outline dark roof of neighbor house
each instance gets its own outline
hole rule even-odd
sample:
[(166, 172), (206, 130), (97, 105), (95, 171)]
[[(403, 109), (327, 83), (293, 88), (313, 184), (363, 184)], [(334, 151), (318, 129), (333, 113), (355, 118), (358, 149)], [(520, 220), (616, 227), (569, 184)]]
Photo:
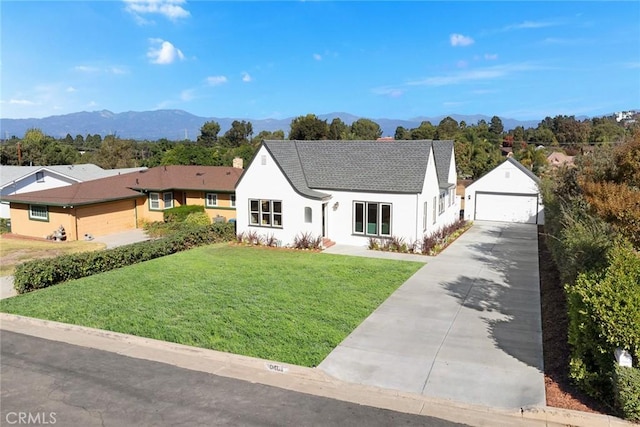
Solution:
[(170, 165), (89, 181), (51, 189), (1, 197), (3, 201), (54, 206), (74, 206), (91, 204), (115, 200), (139, 197), (143, 193), (151, 191), (184, 190), (192, 190), (233, 192), (236, 184), (242, 172), (239, 168), (216, 166), (200, 166)]
[[(317, 190), (330, 190), (397, 193), (418, 193), (422, 191), (426, 172), (426, 167), (432, 146), (442, 143), (437, 149), (442, 160), (446, 160), (447, 154), (443, 152), (453, 148), (453, 141), (412, 140), (408, 141), (334, 141), (266, 140), (263, 144), (273, 157), (294, 188), (301, 194), (313, 198), (323, 198), (329, 196)], [(440, 174), (447, 176), (451, 158), (450, 152)], [(439, 158), (434, 154), (437, 163)]]

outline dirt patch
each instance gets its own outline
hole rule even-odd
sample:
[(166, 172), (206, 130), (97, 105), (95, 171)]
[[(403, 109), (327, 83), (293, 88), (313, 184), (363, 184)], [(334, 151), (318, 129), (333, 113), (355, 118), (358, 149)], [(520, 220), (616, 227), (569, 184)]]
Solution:
[(543, 351), (545, 375), (546, 402), (548, 406), (594, 413), (611, 414), (609, 410), (602, 404), (579, 390), (569, 379), (569, 367), (570, 349), (567, 338), (568, 328), (567, 305), (566, 299), (560, 276), (547, 245), (543, 227), (539, 225), (538, 232), (539, 264), (541, 299), (541, 305), (543, 340)]

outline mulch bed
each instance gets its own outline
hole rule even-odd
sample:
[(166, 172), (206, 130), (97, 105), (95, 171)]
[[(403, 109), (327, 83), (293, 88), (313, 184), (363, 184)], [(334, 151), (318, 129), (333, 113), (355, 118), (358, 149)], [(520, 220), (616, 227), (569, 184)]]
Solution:
[(568, 375), (569, 367), (570, 349), (567, 338), (568, 325), (567, 308), (567, 302), (558, 271), (547, 246), (543, 227), (539, 226), (538, 233), (539, 267), (540, 279), (544, 366), (545, 374), (546, 402), (548, 406), (594, 413), (611, 414), (611, 410), (579, 390), (570, 380)]

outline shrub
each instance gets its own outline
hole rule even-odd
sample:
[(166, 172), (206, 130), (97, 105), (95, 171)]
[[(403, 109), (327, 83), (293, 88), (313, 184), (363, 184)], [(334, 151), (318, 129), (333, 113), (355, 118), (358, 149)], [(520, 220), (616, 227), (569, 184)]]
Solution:
[(571, 346), (570, 375), (588, 394), (606, 401), (612, 394), (610, 379), (614, 370), (613, 354), (617, 347), (628, 350), (636, 362), (640, 359), (640, 258), (627, 241), (614, 246), (605, 258), (609, 265), (602, 271), (592, 271), (580, 274), (574, 284), (565, 285), (569, 312), (569, 327), (568, 336)]
[(211, 224), (211, 221), (208, 215), (204, 212), (192, 212), (185, 217), (184, 223), (192, 225), (202, 226)]
[(11, 231), (10, 220), (11, 219), (1, 218), (0, 219), (0, 234), (8, 233)]
[(320, 249), (322, 245), (322, 236), (315, 237), (310, 233), (301, 233), (294, 237), (293, 247), (297, 249)]
[(616, 366), (614, 374), (614, 386), (615, 404), (619, 411), (621, 416), (629, 420), (636, 421), (640, 421), (640, 369), (627, 367)]
[(202, 245), (219, 242), (232, 241), (234, 234), (233, 224), (213, 224), (208, 226), (194, 227), (166, 238), (150, 241), (137, 243), (103, 251), (79, 253), (64, 255), (53, 258), (33, 260), (16, 266), (14, 285), (18, 293), (24, 293), (54, 285), (69, 280), (77, 279), (132, 264), (160, 257)]
[(163, 212), (163, 217), (165, 222), (184, 222), (189, 215), (189, 214), (201, 212), (205, 213), (204, 206), (200, 205), (184, 205), (168, 209)]

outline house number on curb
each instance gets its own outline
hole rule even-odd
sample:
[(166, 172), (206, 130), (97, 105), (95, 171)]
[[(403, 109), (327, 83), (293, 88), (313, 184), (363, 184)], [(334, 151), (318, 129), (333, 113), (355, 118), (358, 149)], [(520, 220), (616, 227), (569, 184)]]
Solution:
[(270, 371), (275, 372), (281, 373), (285, 373), (289, 370), (285, 366), (277, 364), (271, 363), (265, 363), (266, 368)]

